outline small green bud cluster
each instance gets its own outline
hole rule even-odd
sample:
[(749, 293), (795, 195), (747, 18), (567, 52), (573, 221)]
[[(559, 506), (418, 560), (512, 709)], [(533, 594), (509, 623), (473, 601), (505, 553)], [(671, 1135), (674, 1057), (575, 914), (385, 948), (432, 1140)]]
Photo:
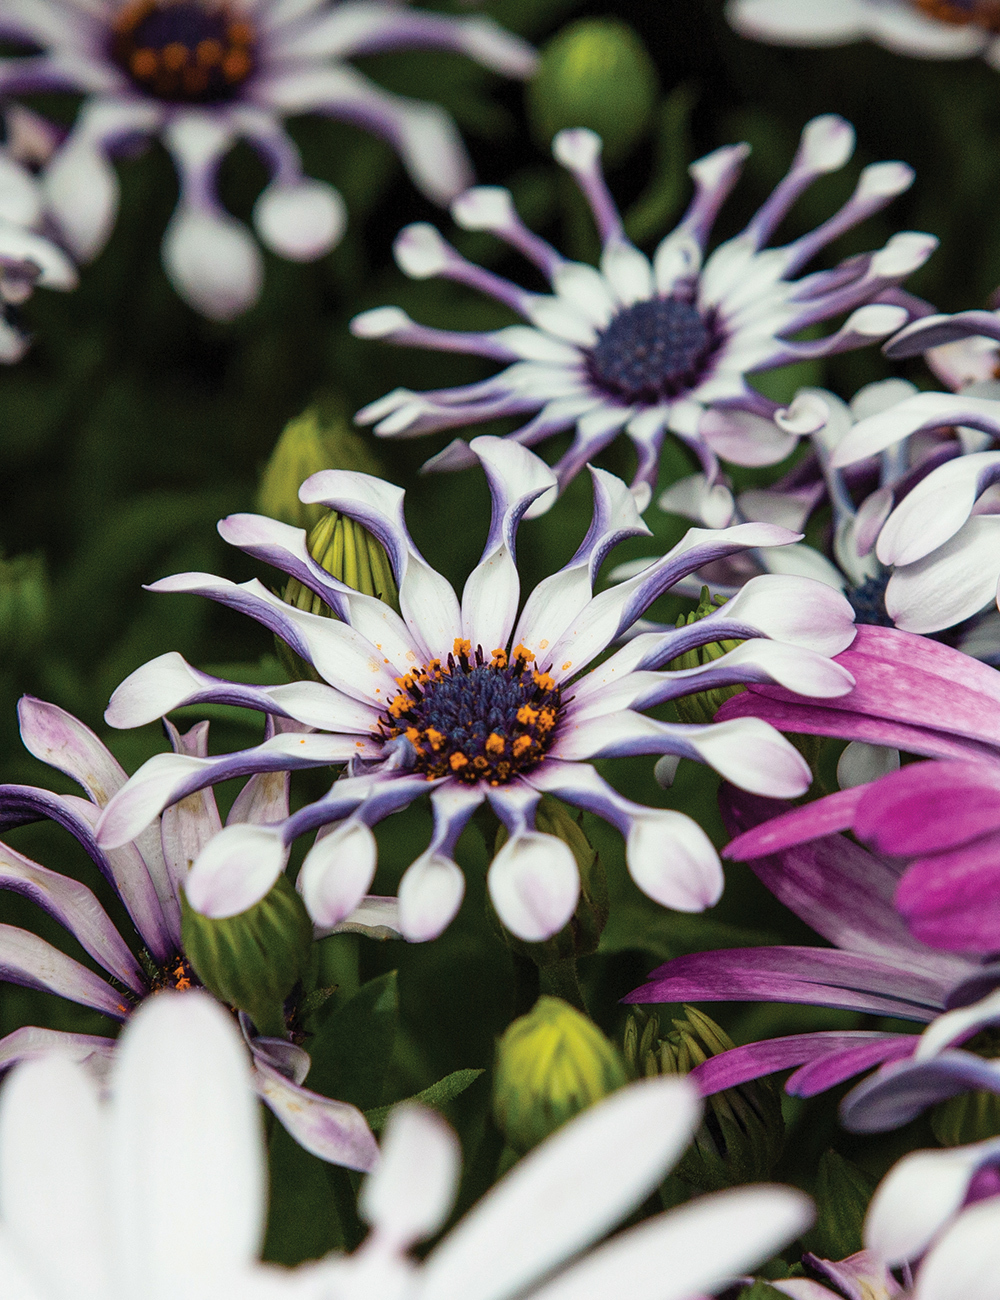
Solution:
[[(718, 710), (725, 701), (743, 690), (742, 685), (717, 688), (677, 698), (674, 702), (680, 721), (684, 723), (705, 725), (712, 722)], [(720, 658), (740, 644), (740, 640), (726, 640), (719, 642), (713, 642), (692, 649), (670, 661), (667, 666), (668, 670), (683, 670), (705, 666)], [(710, 595), (708, 586), (703, 586), (697, 609), (686, 615), (679, 616), (676, 623), (677, 628), (689, 626), (703, 619), (725, 603), (724, 598)]]
[(7, 560), (0, 557), (0, 651), (6, 656), (17, 656), (29, 653), (42, 643), (48, 625), (50, 609), (50, 589), (43, 555), (23, 555)]
[(313, 927), (302, 900), (286, 876), (282, 875), (264, 898), (248, 910), (228, 918), (211, 918), (194, 911), (182, 893), (182, 940), (185, 954), (201, 982), (224, 1003), (247, 1012), (260, 1033), (276, 1036), (285, 1036), (284, 1002), (304, 974), (311, 954)]
[[(719, 1190), (769, 1178), (781, 1155), (784, 1143), (784, 1127), (779, 1090), (771, 1079), (761, 1079), (708, 1096), (704, 1119), (687, 1153), (674, 1170), (675, 1175), (699, 1191)], [(631, 1078), (688, 1073), (709, 1058), (736, 1046), (716, 1022), (693, 1007), (684, 1006), (684, 1019), (672, 1019), (672, 1029), (662, 1038), (658, 1017), (636, 1007), (630, 1015), (625, 1027), (623, 1055)]]
[(540, 996), (531, 1012), (512, 1022), (498, 1043), (493, 1099), (494, 1116), (510, 1147), (520, 1155), (528, 1151), (578, 1113), (627, 1083), (628, 1078), (624, 1062), (615, 1046), (588, 1017), (558, 997)]

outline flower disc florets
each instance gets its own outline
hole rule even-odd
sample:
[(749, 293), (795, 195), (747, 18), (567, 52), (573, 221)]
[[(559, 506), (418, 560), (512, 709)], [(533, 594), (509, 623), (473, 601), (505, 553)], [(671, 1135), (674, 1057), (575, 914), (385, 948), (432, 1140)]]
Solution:
[(658, 297), (629, 307), (619, 313), (601, 333), (588, 358), (589, 375), (596, 384), (628, 402), (657, 402), (674, 397), (697, 383), (701, 369), (712, 350), (713, 336), (710, 325), (694, 305), (680, 298)]
[(470, 641), (457, 638), (445, 664), (434, 658), (422, 670), (396, 679), (402, 690), (388, 706), (389, 719), (381, 724), (387, 737), (405, 736), (417, 753), (413, 769), (432, 779), (451, 775), (467, 785), (484, 780), (495, 787), (536, 766), (552, 743), (560, 707), (560, 689), (550, 674), (531, 668), (535, 655), (519, 644), (510, 659), (503, 648), (494, 650), (488, 663), (481, 645), (473, 653)]
[(141, 90), (169, 102), (213, 103), (234, 97), (254, 68), (255, 30), (243, 17), (234, 17), (226, 6), (197, 0), (139, 0), (125, 8), (115, 22), (110, 47), (111, 56)]

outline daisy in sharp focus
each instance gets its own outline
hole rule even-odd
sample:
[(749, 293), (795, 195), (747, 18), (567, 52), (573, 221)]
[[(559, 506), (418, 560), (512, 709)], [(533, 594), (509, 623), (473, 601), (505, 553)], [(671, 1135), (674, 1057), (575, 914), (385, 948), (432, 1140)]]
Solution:
[(896, 53), (916, 58), (955, 59), (980, 55), (995, 67), (1000, 67), (1000, 0), (824, 0), (731, 0), (725, 9), (730, 22), (743, 36), (767, 42), (807, 47), (837, 46), (868, 38)]
[[(227, 702), (294, 719), (317, 734), (272, 736), (254, 749), (218, 757), (156, 756), (142, 767), (105, 809), (97, 836), (105, 847), (131, 840), (159, 811), (206, 786), (240, 774), (348, 763), (325, 797), (270, 825), (225, 828), (200, 855), (185, 886), (191, 906), (211, 916), (234, 915), (264, 895), (284, 868), (292, 840), (313, 829), (328, 828), (307, 854), (297, 883), (314, 922), (326, 926), (344, 919), (368, 891), (377, 865), (373, 824), (427, 794), (436, 819), (432, 841), (406, 871), (399, 889), (399, 927), (408, 940), (432, 939), (451, 921), (463, 898), (464, 876), (452, 857), (460, 834), (477, 807), (488, 801), (510, 835), (488, 869), (489, 895), (503, 923), (523, 940), (542, 940), (561, 930), (575, 911), (580, 885), (576, 861), (564, 841), (534, 829), (535, 812), (543, 793), (596, 813), (627, 836), (627, 866), (642, 890), (664, 905), (695, 912), (716, 901), (723, 883), (717, 855), (701, 828), (680, 812), (639, 805), (623, 797), (599, 776), (588, 760), (622, 755), (674, 753), (708, 764), (744, 788), (777, 796), (799, 795), (812, 778), (799, 752), (768, 726), (751, 721), (724, 728), (657, 721), (641, 711), (688, 693), (745, 681), (779, 682), (806, 695), (840, 695), (850, 689), (852, 677), (829, 659), (854, 637), (853, 613), (841, 594), (804, 579), (759, 577), (722, 609), (688, 628), (643, 636), (592, 666), (663, 591), (714, 555), (795, 540), (797, 535), (765, 523), (718, 531), (692, 529), (678, 546), (629, 582), (593, 595), (598, 570), (610, 549), (623, 538), (648, 532), (624, 483), (594, 469), (595, 510), (591, 528), (568, 565), (536, 586), (520, 611), (515, 535), (528, 506), (554, 487), (554, 474), (539, 458), (513, 442), (483, 436), (470, 445), (486, 471), (494, 504), (486, 547), (459, 600), (448, 581), (426, 564), (405, 528), (401, 488), (358, 472), (324, 471), (307, 480), (299, 494), (357, 521), (383, 544), (393, 569), (401, 612), (332, 578), (308, 553), (305, 531), (256, 515), (235, 515), (219, 524), (224, 539), (294, 577), (331, 607), (336, 619), (288, 606), (256, 580), (240, 585), (205, 573), (182, 574), (154, 583), (153, 591), (200, 593), (250, 615), (280, 636), (323, 679), (262, 688), (226, 682), (191, 668), (178, 654), (166, 654), (138, 669), (116, 690), (106, 715), (111, 726), (140, 726), (188, 702)], [(744, 642), (709, 666), (680, 672), (663, 668), (687, 648), (729, 638)]]
[(505, 75), (528, 77), (536, 66), (532, 47), (482, 16), (454, 17), (372, 0), (48, 0), (6, 0), (0, 8), (0, 39), (22, 41), (42, 49), (40, 54), (0, 59), (0, 93), (8, 95), (60, 89), (85, 95), (74, 128), (45, 173), (45, 195), (67, 243), (79, 260), (88, 261), (103, 248), (117, 216), (118, 184), (110, 159), (117, 147), (144, 137), (159, 136), (175, 161), (180, 177), (180, 198), (162, 244), (165, 267), (179, 293), (204, 315), (227, 320), (253, 304), (263, 275), (261, 254), (249, 231), (221, 206), (215, 175), (224, 154), (240, 139), (248, 140), (267, 166), (272, 178), (255, 205), (253, 219), (260, 240), (280, 256), (308, 262), (336, 245), (347, 219), (342, 198), (330, 185), (304, 177), (297, 147), (281, 125), (283, 117), (313, 112), (350, 121), (385, 138), (398, 151), (415, 183), (433, 200), (444, 203), (470, 183), (471, 169), (453, 121), (441, 107), (396, 96), (378, 87), (343, 61), (351, 57), (396, 49), (433, 48), (458, 51)]
[[(705, 256), (713, 221), (740, 174), (749, 146), (726, 146), (691, 165), (696, 194), (678, 227), (660, 243), (652, 262), (629, 241), (600, 167), (601, 138), (584, 128), (559, 132), (552, 145), (556, 159), (571, 172), (591, 207), (603, 247), (600, 269), (569, 260), (522, 224), (507, 190), (479, 186), (456, 198), (451, 214), (464, 229), (492, 231), (533, 263), (548, 278), (552, 293), (535, 293), (467, 261), (428, 223), (406, 227), (395, 242), (396, 260), (411, 278), (442, 276), (488, 293), (528, 323), (482, 333), (433, 329), (416, 324), (395, 306), (364, 312), (351, 323), (354, 334), (408, 345), (469, 353), (508, 365), (483, 383), (422, 393), (399, 389), (366, 407), (356, 418), (383, 437), (411, 437), (509, 416), (531, 418), (510, 437), (528, 447), (573, 428), (573, 443), (555, 467), (560, 490), (622, 430), (633, 442), (639, 464), (631, 489), (644, 510), (656, 483), (660, 448), (668, 430), (692, 448), (711, 482), (718, 476), (718, 457), (742, 465), (772, 465), (790, 453), (799, 435), (819, 428), (823, 415), (810, 405), (783, 410), (746, 382), (749, 374), (862, 346), (884, 337), (927, 309), (897, 286), (934, 251), (934, 237), (910, 232), (896, 235), (878, 252), (852, 257), (833, 269), (797, 277), (822, 249), (911, 186), (914, 172), (902, 162), (878, 163), (863, 169), (852, 198), (816, 230), (780, 247), (766, 247), (794, 202), (819, 177), (843, 167), (854, 150), (854, 128), (838, 116), (826, 115), (807, 123), (790, 170), (742, 232)], [(476, 463), (468, 444), (458, 439), (424, 466), (433, 470), (457, 469)], [(798, 340), (800, 330), (845, 315), (844, 324), (821, 339)]]

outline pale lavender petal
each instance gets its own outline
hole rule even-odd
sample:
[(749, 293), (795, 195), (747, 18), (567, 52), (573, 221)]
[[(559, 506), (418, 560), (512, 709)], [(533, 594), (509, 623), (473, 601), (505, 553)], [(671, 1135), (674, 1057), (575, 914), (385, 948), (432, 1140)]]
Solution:
[(844, 1127), (853, 1132), (880, 1132), (899, 1127), (914, 1118), (930, 1105), (968, 1091), (984, 1091), (1000, 1093), (1000, 1072), (995, 1061), (986, 1060), (964, 1051), (946, 1051), (933, 1059), (922, 1061), (903, 1061), (885, 1066), (850, 1092), (841, 1103), (840, 1117)]
[(70, 776), (82, 786), (93, 801), (102, 807), (124, 785), (127, 778), (124, 770), (94, 733), (75, 717), (57, 706), (27, 695), (17, 703), (21, 736), (26, 748), (37, 758)]
[(287, 851), (278, 828), (237, 822), (221, 830), (208, 841), (192, 865), (183, 883), (184, 891), (192, 907), (202, 914), (215, 919), (230, 917), (246, 911), (264, 898), (276, 882), (287, 861)]
[(321, 927), (334, 927), (349, 916), (366, 896), (374, 878), (377, 862), (377, 847), (374, 835), (364, 821), (353, 817), (321, 834), (307, 854), (299, 874), (297, 885), (312, 920)]
[(326, 937), (332, 933), (358, 933), (379, 941), (403, 938), (399, 916), (399, 900), (393, 896), (368, 895), (352, 913), (335, 927), (329, 928), (314, 926), (314, 937), (318, 939)]
[(104, 1079), (116, 1046), (115, 1040), (104, 1036), (79, 1034), (26, 1025), (0, 1039), (0, 1073), (22, 1061), (38, 1059), (56, 1053), (85, 1065), (100, 1079)]
[(101, 978), (33, 933), (5, 924), (0, 926), (0, 979), (49, 992), (94, 1009), (119, 1021), (126, 1019), (131, 1008), (120, 994)]
[(892, 513), (880, 532), (877, 548), (878, 557), (885, 565), (908, 565), (927, 556), (954, 536), (970, 516), (977, 500), (988, 487), (1000, 478), (1000, 452), (979, 452), (957, 457), (938, 466), (911, 489)]
[(296, 1141), (308, 1151), (328, 1162), (356, 1170), (367, 1171), (373, 1168), (378, 1158), (378, 1148), (374, 1137), (363, 1115), (356, 1107), (321, 1095), (296, 1084), (259, 1058), (255, 1061), (254, 1076), (258, 1094)]
[(461, 1149), (455, 1134), (443, 1119), (433, 1111), (410, 1103), (403, 1103), (393, 1108), (387, 1123), (378, 1167), (364, 1183), (359, 1200), (359, 1214), (376, 1232), (380, 1241), (392, 1249), (403, 1251), (435, 1234), (442, 1227), (452, 1208), (461, 1172)]
[(398, 909), (400, 932), (409, 942), (424, 942), (438, 937), (455, 917), (465, 894), (465, 877), (457, 863), (442, 853), (428, 850), (417, 858), (406, 870), (399, 884)]
[(573, 914), (579, 897), (580, 883), (576, 860), (566, 844), (554, 836), (533, 831), (525, 831), (510, 837), (490, 864), (487, 879), (490, 897), (503, 924), (518, 937), (528, 942), (539, 942), (554, 935), (567, 924)]
[(0, 888), (8, 889), (30, 899), (61, 923), (105, 970), (140, 997), (146, 992), (145, 980), (134, 957), (95, 895), (82, 883), (44, 868), (0, 842)]

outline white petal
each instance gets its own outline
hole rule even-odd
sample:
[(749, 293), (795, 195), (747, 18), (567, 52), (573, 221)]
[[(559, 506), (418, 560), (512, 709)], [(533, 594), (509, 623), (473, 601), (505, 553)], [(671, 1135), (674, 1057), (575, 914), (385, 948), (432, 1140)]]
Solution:
[(766, 1259), (810, 1225), (814, 1217), (812, 1202), (802, 1193), (786, 1187), (758, 1186), (739, 1188), (698, 1199), (631, 1229), (596, 1251), (535, 1294), (535, 1300), (605, 1300), (613, 1296), (655, 1296), (657, 1300), (684, 1300), (718, 1290)]
[(56, 217), (64, 241), (79, 260), (88, 261), (97, 255), (106, 243), (115, 222), (119, 199), (119, 187), (114, 169), (101, 151), (87, 140), (73, 135), (56, 155), (46, 170), (43, 181), (47, 204)]
[(740, 718), (712, 725), (687, 738), (705, 762), (734, 784), (750, 792), (773, 798), (795, 798), (804, 793), (811, 783), (812, 775), (808, 765), (795, 747), (768, 724), (757, 718)]
[(195, 861), (185, 884), (185, 892), (191, 907), (209, 917), (218, 919), (236, 915), (248, 909), (265, 897), (284, 869), (288, 854), (278, 831), (270, 827), (242, 822), (225, 827), (213, 837)]
[(374, 878), (377, 862), (377, 845), (371, 829), (362, 822), (349, 819), (318, 839), (305, 858), (297, 882), (297, 887), (314, 922), (321, 926), (335, 926), (355, 910), (367, 893)]
[(393, 1108), (386, 1125), (380, 1161), (375, 1171), (366, 1179), (360, 1195), (358, 1207), (361, 1217), (377, 1231), (380, 1241), (393, 1248), (402, 1250), (436, 1233), (450, 1212), (457, 1188), (461, 1165), (461, 1149), (455, 1134), (438, 1114), (421, 1106), (405, 1103)]
[(863, 0), (833, 0), (820, 4), (815, 0), (730, 0), (726, 15), (734, 27), (744, 35), (754, 39), (794, 45), (811, 46), (840, 45), (860, 38), (866, 34), (869, 5)]
[(438, 937), (450, 923), (460, 907), (465, 892), (465, 876), (455, 862), (441, 853), (428, 852), (422, 855), (409, 866), (401, 879), (398, 892), (400, 928), (404, 937), (411, 942), (423, 942)]
[(713, 905), (721, 895), (724, 881), (718, 855), (704, 831), (691, 818), (672, 810), (651, 810), (647, 816), (636, 818), (628, 835), (626, 856), (630, 874), (646, 895), (663, 905), (685, 912), (696, 912)]
[(491, 863), (487, 879), (491, 900), (503, 924), (518, 937), (530, 943), (550, 938), (567, 924), (576, 907), (580, 886), (577, 863), (569, 847), (559, 838), (537, 832), (525, 832), (508, 840)]
[(959, 457), (936, 468), (907, 495), (882, 527), (876, 550), (883, 564), (901, 566), (909, 565), (924, 558), (955, 536), (969, 517), (982, 490), (980, 484), (983, 474), (996, 471), (1000, 454), (988, 452)]
[(659, 1078), (630, 1085), (583, 1112), (524, 1159), (482, 1199), (434, 1251), (424, 1265), (418, 1300), (506, 1300), (606, 1233), (651, 1192), (688, 1143), (702, 1108), (692, 1085), (680, 1078)]
[(654, 288), (652, 268), (649, 261), (642, 252), (623, 239), (615, 239), (606, 246), (601, 257), (601, 272), (613, 289), (619, 300), (625, 306), (650, 299)]
[[(725, 483), (717, 482), (710, 487), (704, 474), (699, 473), (678, 480), (662, 493), (657, 502), (659, 509), (668, 513), (677, 513), (709, 528), (725, 528), (731, 523), (734, 506), (732, 493)], [(767, 521), (781, 523), (787, 527), (785, 519)]]
[(898, 1161), (878, 1186), (866, 1215), (864, 1227), (864, 1245), (890, 1268), (918, 1259), (949, 1220), (961, 1209), (972, 1177), (986, 1154), (998, 1145), (994, 1142), (943, 1150), (912, 1152)]
[(297, 261), (311, 261), (323, 255), (338, 243), (346, 226), (347, 212), (340, 194), (331, 186), (318, 180), (303, 180), (292, 184), (274, 182), (265, 189), (254, 205), (253, 214), (254, 225), (263, 242), (278, 255)]
[(897, 626), (905, 630), (923, 634), (940, 630), (968, 618), (995, 599), (1000, 571), (1000, 516), (972, 517), (947, 543), (917, 562), (895, 569), (886, 589), (886, 607)]
[(167, 994), (148, 1000), (129, 1022), (119, 1042), (111, 1082), (114, 1106), (110, 1153), (114, 1253), (119, 1267), (118, 1294), (170, 1300), (184, 1294), (207, 1295), (213, 1282), (222, 1284), (255, 1259), (263, 1236), (267, 1189), (263, 1146), (247, 1051), (231, 1017), (205, 993)]
[(871, 782), (888, 773), (899, 769), (900, 765), (899, 751), (890, 747), (855, 741), (849, 743), (839, 759), (837, 767), (837, 776), (838, 784), (841, 789), (853, 788)]
[(991, 1300), (996, 1292), (996, 1280), (1000, 1267), (1000, 1204), (995, 1197), (974, 1205), (963, 1212), (957, 1221), (933, 1247), (921, 1265), (913, 1295), (915, 1300)]
[[(768, 574), (752, 578), (724, 607), (723, 619), (745, 622), (773, 640), (809, 648), (825, 655), (833, 656), (846, 649), (853, 641), (856, 633), (853, 611), (845, 597), (812, 579), (794, 575)], [(780, 554), (793, 548), (772, 548)]]
[[(0, 1094), (0, 1216), (8, 1233), (17, 1242), (47, 1294), (102, 1300), (108, 1293), (109, 1279), (106, 1272), (107, 1192), (104, 1156), (106, 1133), (93, 1081), (86, 1070), (56, 1055), (19, 1066)], [(6, 1297), (7, 1277), (3, 1277), (3, 1290)]]
[(245, 226), (228, 214), (196, 208), (182, 203), (174, 213), (165, 233), (162, 249), (165, 268), (177, 292), (194, 308), (211, 319), (227, 321), (249, 308), (259, 295), (263, 279), (263, 265), (258, 246)]

